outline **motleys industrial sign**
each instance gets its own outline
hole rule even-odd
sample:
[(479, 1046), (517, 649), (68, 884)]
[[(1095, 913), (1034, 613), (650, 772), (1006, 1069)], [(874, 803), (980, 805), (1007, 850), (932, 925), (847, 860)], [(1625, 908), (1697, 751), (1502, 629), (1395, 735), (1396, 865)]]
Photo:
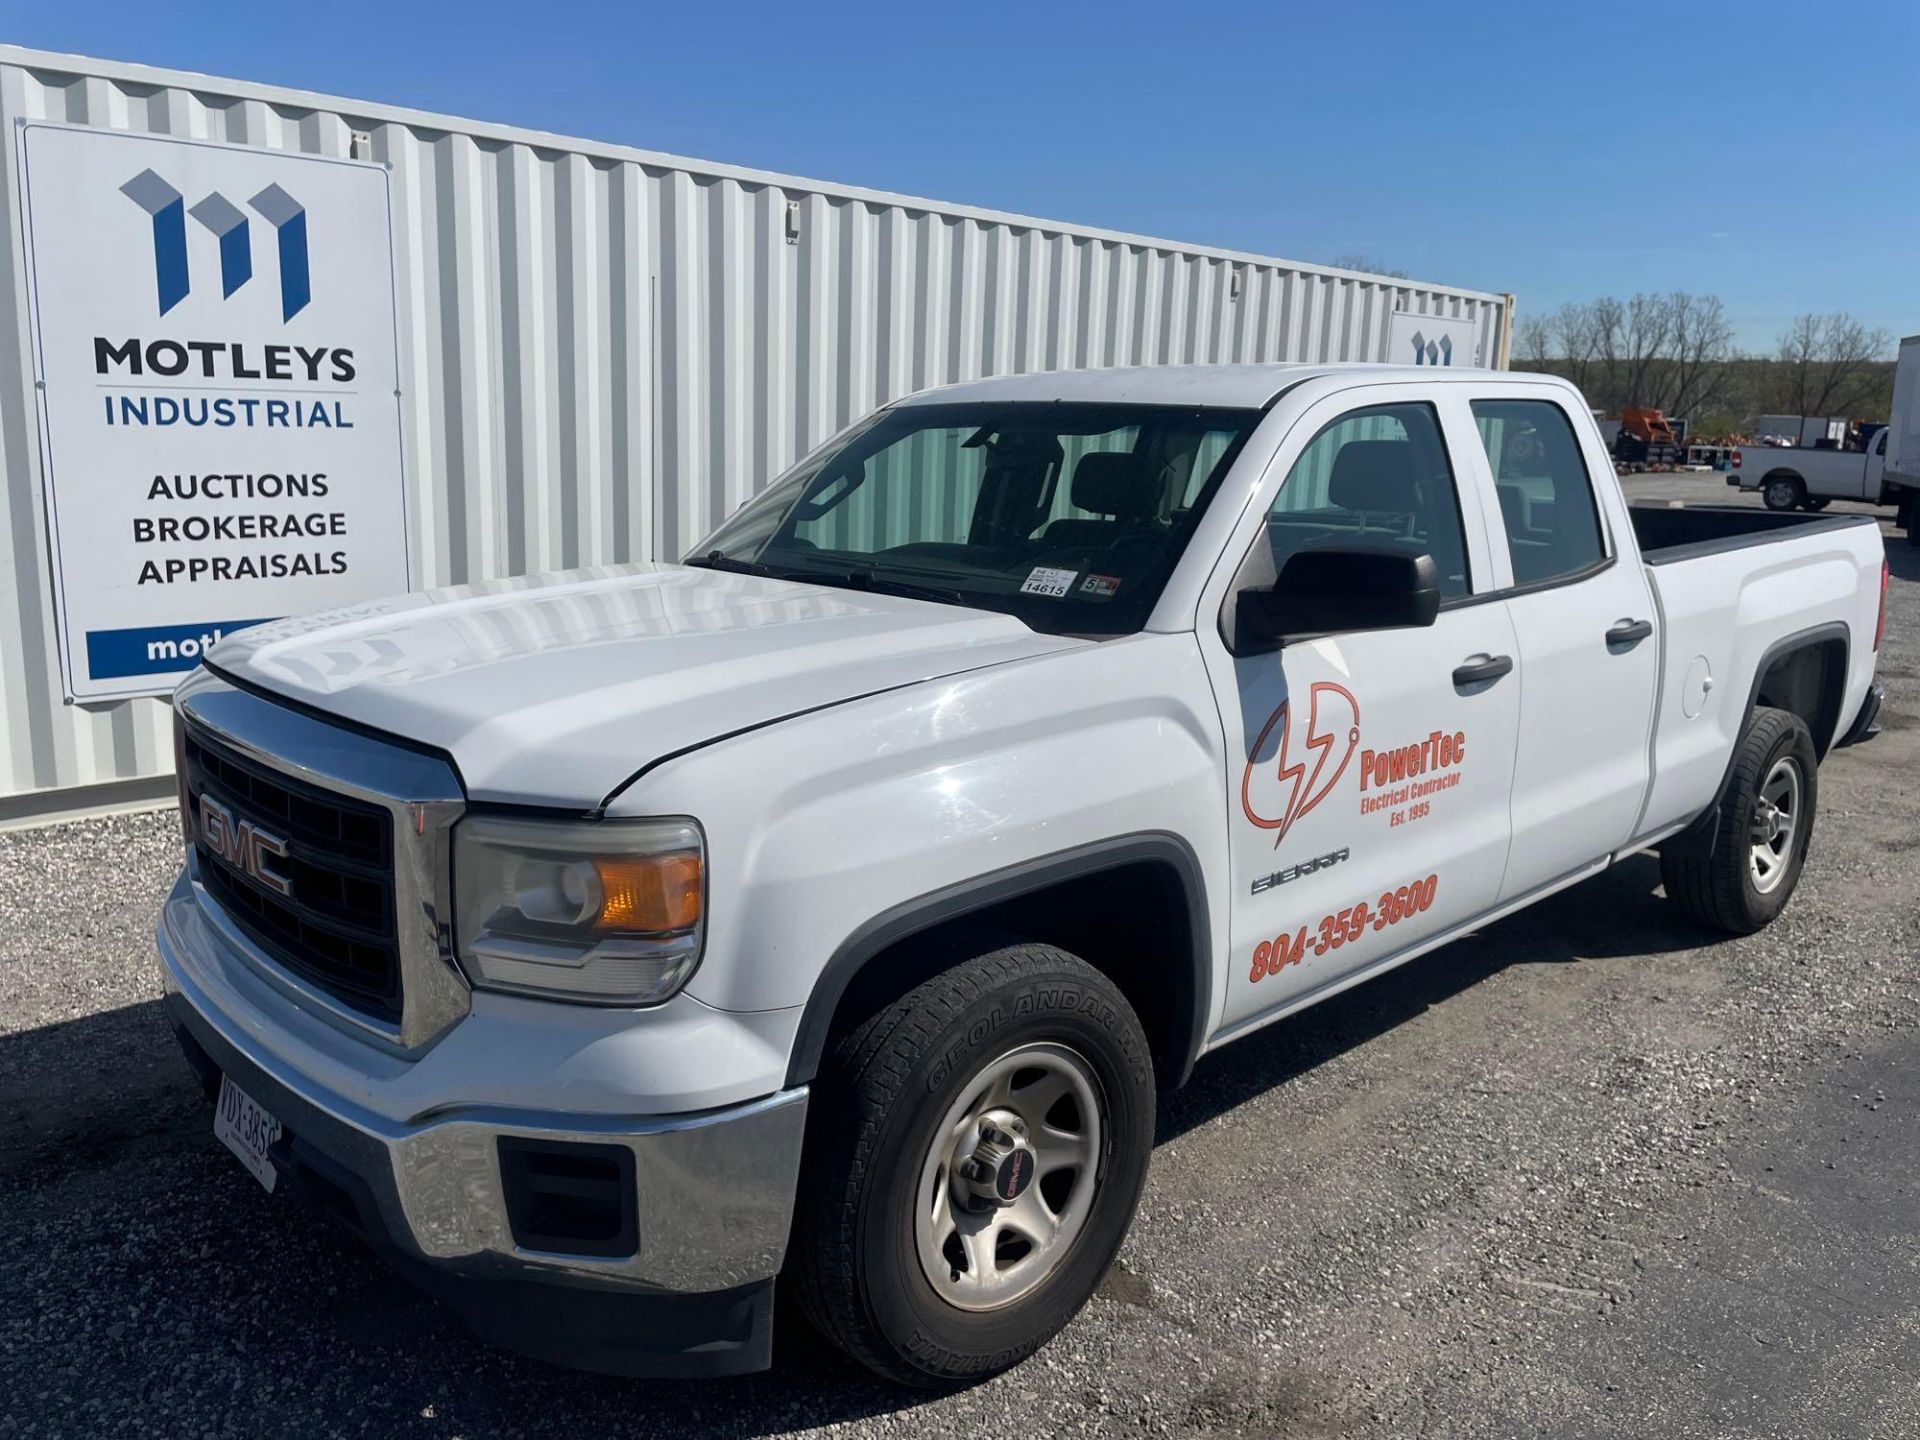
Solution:
[(20, 126), (18, 151), (27, 238), (46, 504), (66, 695), (81, 702), (166, 693), (222, 635), (266, 619), (346, 605), (409, 588), (407, 516), (400, 435), (388, 174), (381, 165), (90, 128), (32, 123)]
[(1489, 363), (1479, 348), (1476, 322), (1468, 319), (1397, 310), (1389, 316), (1388, 363), (1435, 366), (1481, 366)]

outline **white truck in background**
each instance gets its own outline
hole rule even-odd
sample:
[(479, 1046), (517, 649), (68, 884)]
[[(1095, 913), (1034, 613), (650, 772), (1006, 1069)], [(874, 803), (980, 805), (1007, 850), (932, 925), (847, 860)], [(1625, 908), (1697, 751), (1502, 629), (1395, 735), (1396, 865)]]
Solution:
[(1822, 510), (1835, 498), (1893, 507), (1910, 544), (1920, 545), (1920, 389), (1920, 335), (1902, 339), (1896, 371), (1892, 413), (1888, 425), (1875, 433), (1863, 451), (1756, 445), (1734, 447), (1727, 483), (1743, 490), (1760, 492), (1767, 507), (1775, 511)]
[(988, 379), (905, 398), (847, 429), (760, 493), (678, 564), (638, 564), (416, 594), (231, 634), (175, 695), (185, 863), (156, 929), (167, 1011), (214, 1105), (214, 1131), (264, 1186), (307, 1193), (495, 1339), (576, 1366), (655, 1374), (734, 1373), (769, 1363), (775, 1290), (854, 1357), (901, 1384), (957, 1387), (1017, 1364), (1073, 1318), (1109, 1269), (1143, 1192), (1159, 1100), (1204, 1054), (1650, 849), (1679, 911), (1724, 935), (1757, 931), (1787, 904), (1810, 846), (1822, 758), (1873, 733), (1887, 575), (1871, 518), (1629, 507), (1579, 391), (1553, 376), (1435, 367), (1284, 365), (1093, 370)]

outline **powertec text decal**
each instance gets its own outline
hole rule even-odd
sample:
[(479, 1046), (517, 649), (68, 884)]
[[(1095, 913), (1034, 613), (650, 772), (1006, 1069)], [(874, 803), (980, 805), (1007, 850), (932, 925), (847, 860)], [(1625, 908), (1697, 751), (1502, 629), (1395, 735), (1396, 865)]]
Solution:
[(43, 469), (66, 694), (80, 702), (163, 694), (223, 635), (269, 618), (335, 608), (411, 588), (400, 431), (388, 185), (384, 166), (93, 128), (29, 123), (18, 130), (18, 161), (28, 237)]

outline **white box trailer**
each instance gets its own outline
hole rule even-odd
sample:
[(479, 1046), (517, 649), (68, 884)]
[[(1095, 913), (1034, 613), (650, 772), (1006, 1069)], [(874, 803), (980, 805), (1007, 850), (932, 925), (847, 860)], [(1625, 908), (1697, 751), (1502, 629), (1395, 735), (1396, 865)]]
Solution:
[[(103, 248), (153, 281), (160, 248), (177, 257), (179, 304), (106, 338), (117, 355), (129, 337), (185, 345), (233, 338), (225, 324), (278, 292), (285, 243), (307, 206), (315, 284), (353, 241), (312, 195), (271, 196), (197, 171), (187, 152), (235, 147), (383, 167), (390, 184), (398, 461), (379, 473), (405, 496), (407, 573), (414, 588), (677, 556), (801, 453), (873, 407), (922, 388), (992, 375), (1103, 366), (1251, 361), (1386, 361), (1417, 332), (1442, 365), (1505, 365), (1513, 297), (1127, 234), (248, 82), (0, 45), (0, 206), (0, 477), (0, 824), (157, 799), (172, 792), (173, 741), (168, 706), (152, 697), (75, 704), (65, 677), (51, 553), (29, 243), (38, 219), (45, 265), (70, 264), (21, 183), (22, 131), (62, 125), (151, 137), (155, 183), (118, 176), (96, 203)], [(338, 345), (331, 301), (316, 288), (309, 305), (253, 316), (263, 330), (286, 321), (293, 344)], [(62, 543), (87, 552), (71, 525), (109, 524), (83, 506), (61, 511)], [(489, 92), (474, 103), (512, 109), (513, 95)], [(288, 468), (265, 448), (251, 470)], [(200, 620), (241, 614), (211, 603)]]
[(1901, 340), (1889, 426), (1892, 435), (1888, 443), (1886, 467), (1888, 478), (1908, 489), (1920, 489), (1920, 336), (1910, 336)]

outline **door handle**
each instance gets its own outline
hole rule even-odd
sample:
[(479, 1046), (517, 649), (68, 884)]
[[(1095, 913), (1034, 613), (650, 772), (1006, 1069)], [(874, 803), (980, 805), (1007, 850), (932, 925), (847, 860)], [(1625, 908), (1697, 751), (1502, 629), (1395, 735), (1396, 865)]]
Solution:
[(1511, 656), (1492, 656), (1466, 662), (1456, 667), (1451, 674), (1455, 688), (1464, 688), (1481, 683), (1494, 681), (1508, 674), (1514, 668)]
[(1652, 634), (1653, 626), (1650, 620), (1621, 620), (1606, 632), (1606, 642), (1609, 647), (1633, 645), (1647, 638)]

